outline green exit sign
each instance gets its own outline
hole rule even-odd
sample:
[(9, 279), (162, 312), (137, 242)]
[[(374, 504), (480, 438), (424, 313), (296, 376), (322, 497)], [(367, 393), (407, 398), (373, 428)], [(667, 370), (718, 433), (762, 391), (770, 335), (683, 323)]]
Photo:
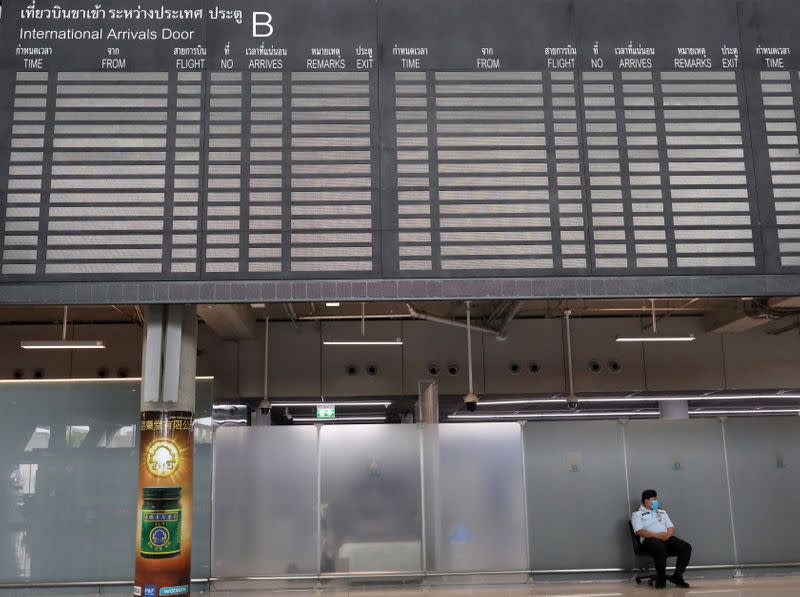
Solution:
[(335, 406), (317, 406), (316, 419), (335, 419)]

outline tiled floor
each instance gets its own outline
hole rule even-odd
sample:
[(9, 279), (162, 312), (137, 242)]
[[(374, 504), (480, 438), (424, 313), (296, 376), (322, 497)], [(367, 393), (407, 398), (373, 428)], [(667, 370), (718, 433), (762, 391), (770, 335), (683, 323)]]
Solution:
[[(800, 575), (777, 577), (752, 577), (734, 580), (729, 578), (692, 580), (692, 588), (687, 590), (670, 586), (665, 590), (657, 590), (645, 585), (636, 585), (632, 582), (536, 582), (526, 585), (460, 586), (432, 588), (361, 588), (314, 590), (280, 590), (248, 589), (236, 590), (192, 591), (192, 597), (530, 597), (685, 597), (774, 597), (800, 596)], [(130, 586), (100, 589), (73, 588), (65, 589), (0, 589), (0, 597), (95, 597), (131, 595)]]
[(800, 576), (785, 577), (711, 580), (694, 581), (691, 589), (678, 589), (671, 585), (665, 590), (656, 590), (646, 585), (636, 585), (632, 582), (535, 583), (525, 586), (460, 587), (401, 589), (360, 589), (313, 591), (212, 591), (213, 597), (421, 597), (519, 597), (538, 596), (561, 597), (625, 597), (652, 596), (664, 597), (687, 596), (742, 597), (800, 596)]

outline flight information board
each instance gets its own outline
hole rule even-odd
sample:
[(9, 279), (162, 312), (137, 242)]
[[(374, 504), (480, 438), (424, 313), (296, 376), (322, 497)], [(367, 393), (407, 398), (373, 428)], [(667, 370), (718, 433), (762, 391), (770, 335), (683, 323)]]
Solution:
[(792, 0), (233, 0), (219, 3), (197, 0), (112, 0), (76, 9), (48, 0), (6, 4), (0, 23), (0, 282), (80, 280), (202, 280), (715, 275), (800, 273), (800, 154), (796, 104), (800, 95), (800, 48), (795, 40), (800, 18)]

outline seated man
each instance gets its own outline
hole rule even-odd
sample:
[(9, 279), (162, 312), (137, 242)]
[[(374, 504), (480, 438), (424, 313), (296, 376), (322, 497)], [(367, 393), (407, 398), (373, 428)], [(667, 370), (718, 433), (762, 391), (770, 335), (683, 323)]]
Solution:
[(640, 537), (644, 549), (653, 557), (657, 575), (655, 583), (655, 588), (666, 588), (666, 564), (668, 556), (677, 556), (675, 572), (668, 580), (679, 587), (689, 588), (683, 577), (683, 573), (687, 567), (690, 559), (692, 548), (690, 544), (676, 537), (674, 525), (665, 511), (659, 508), (659, 502), (656, 491), (651, 488), (642, 492), (642, 506), (632, 514), (631, 520), (634, 532)]

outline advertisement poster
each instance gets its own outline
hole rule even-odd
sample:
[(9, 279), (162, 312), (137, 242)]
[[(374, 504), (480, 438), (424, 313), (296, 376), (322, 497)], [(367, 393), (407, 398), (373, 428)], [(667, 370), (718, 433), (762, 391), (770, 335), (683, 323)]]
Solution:
[(138, 597), (155, 597), (190, 594), (190, 586), (193, 444), (193, 414), (187, 411), (146, 411), (141, 413), (139, 475), (135, 578), (133, 596)]

